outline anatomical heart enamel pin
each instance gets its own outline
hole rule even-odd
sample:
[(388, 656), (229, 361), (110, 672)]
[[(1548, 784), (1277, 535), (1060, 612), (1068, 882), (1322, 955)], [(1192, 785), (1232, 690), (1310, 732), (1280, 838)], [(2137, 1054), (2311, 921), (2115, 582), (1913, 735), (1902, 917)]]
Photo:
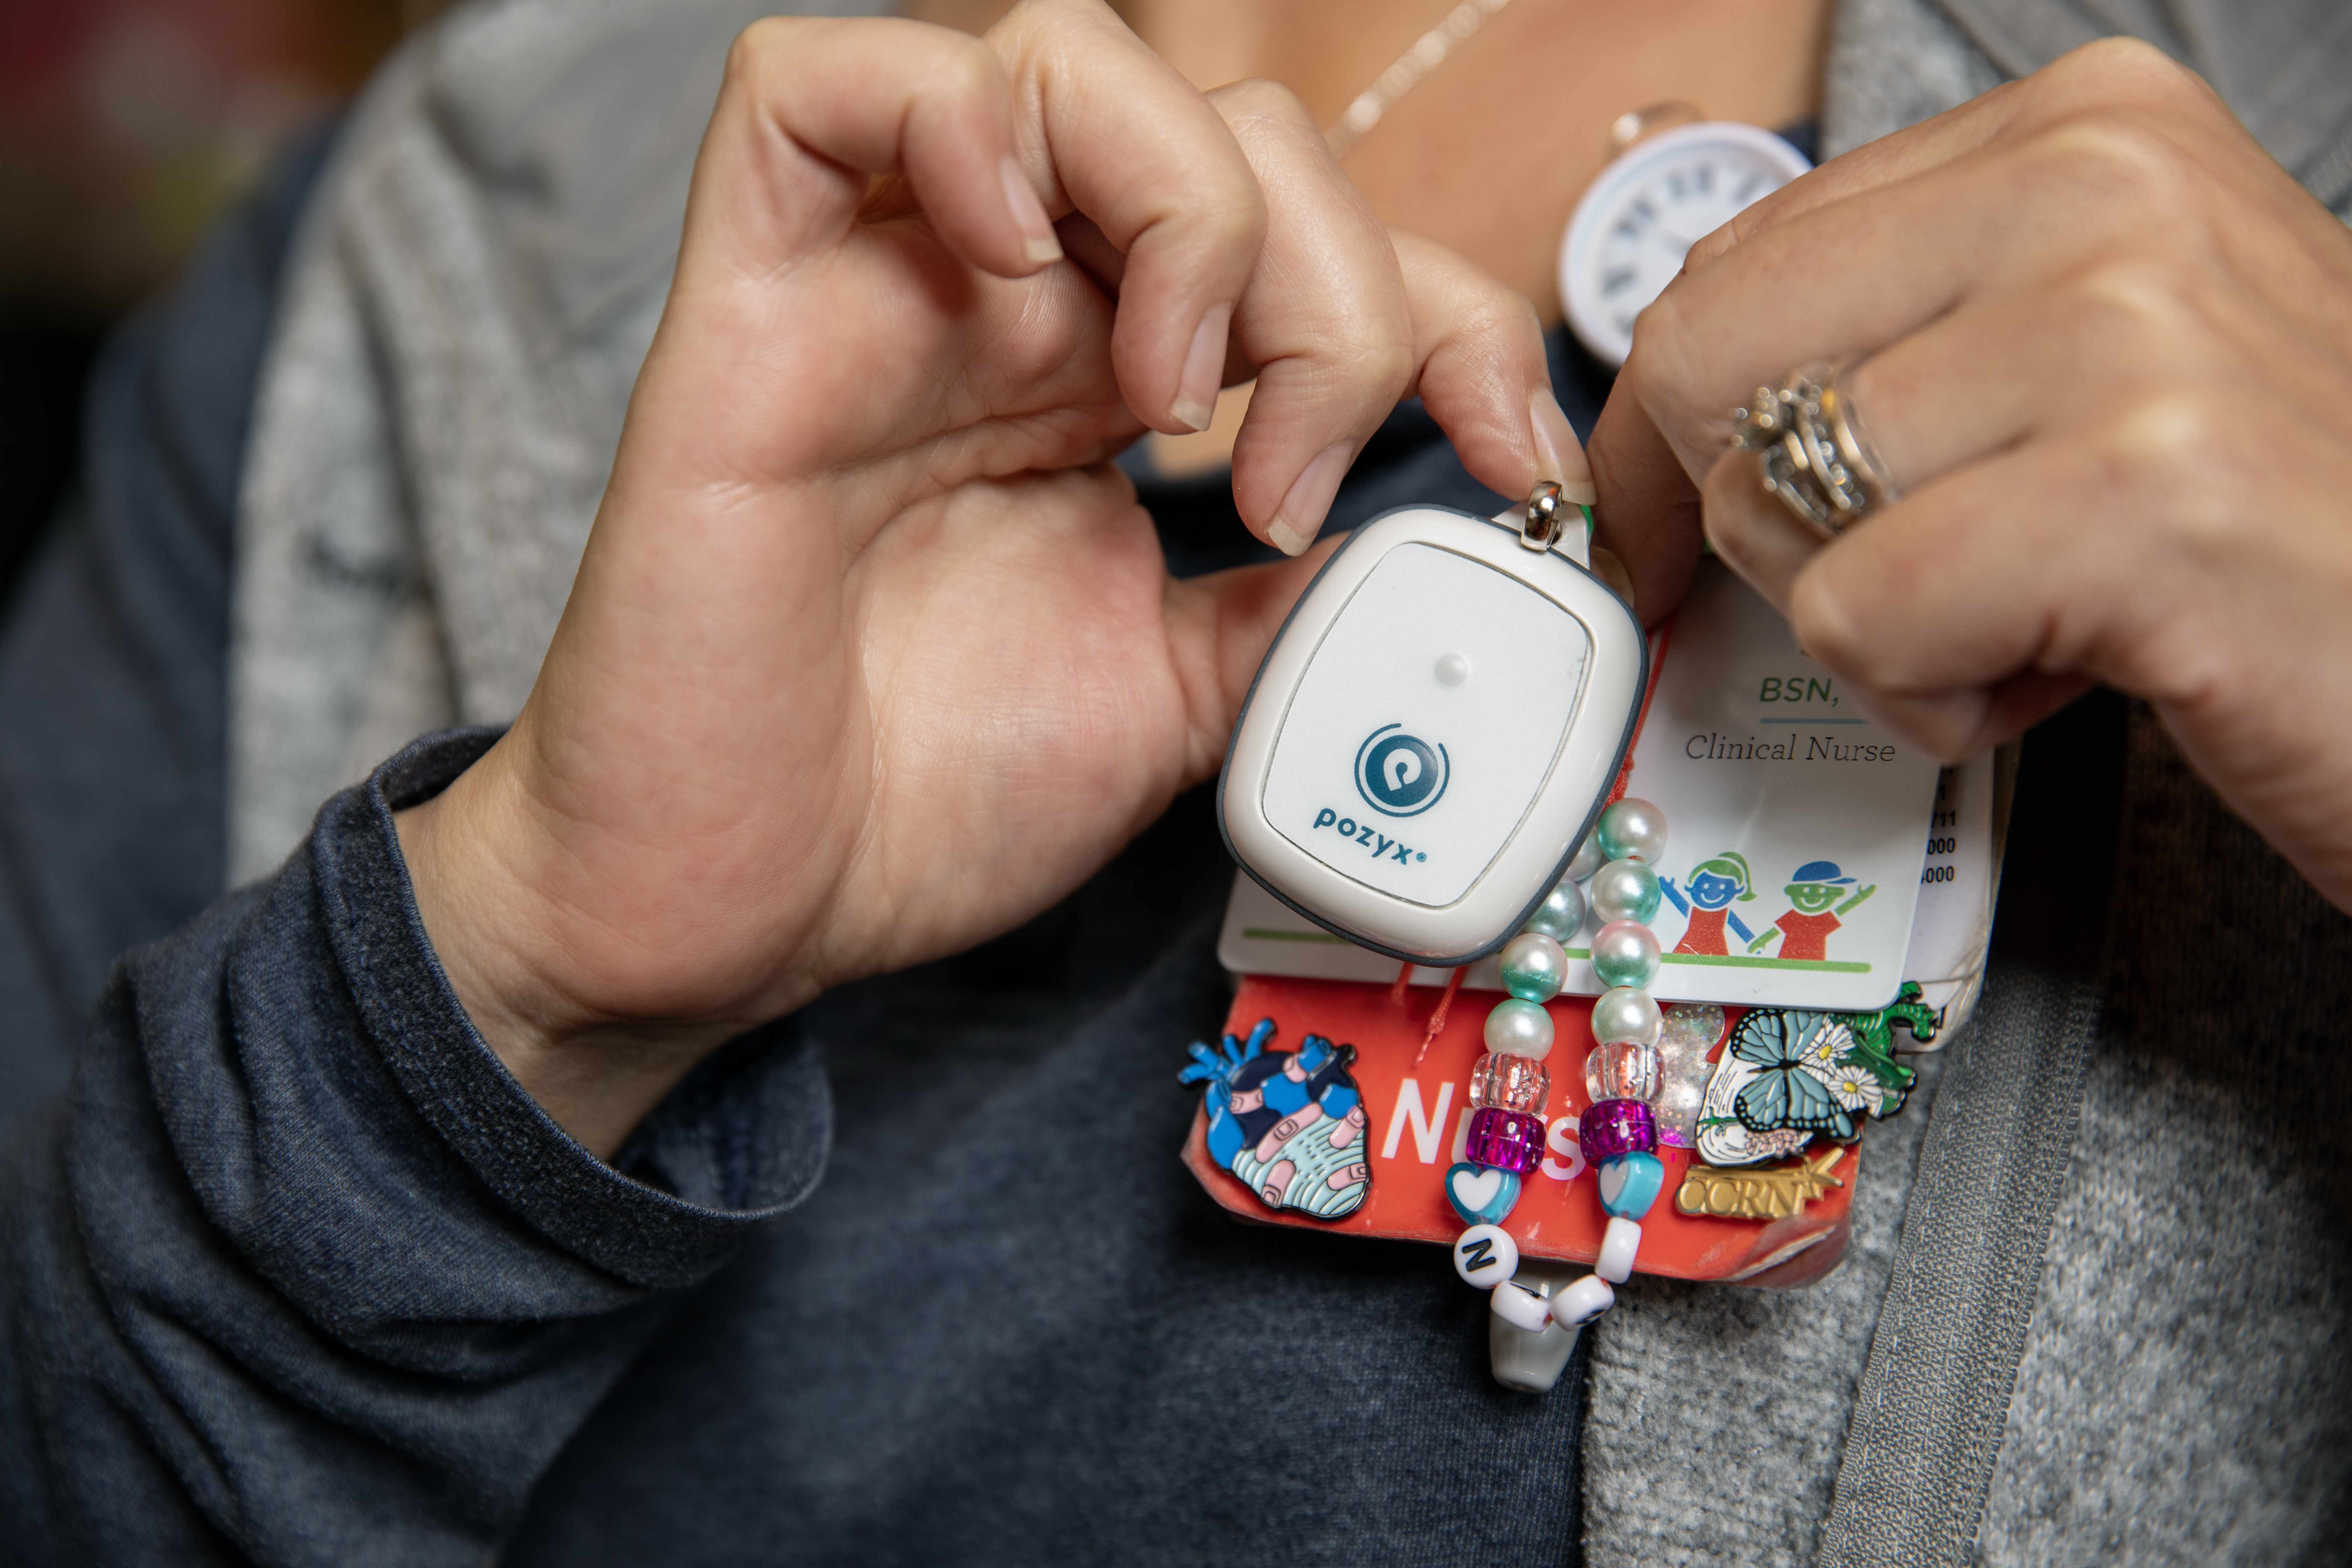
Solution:
[(1368, 1193), (1367, 1117), (1357, 1086), (1346, 1069), (1354, 1058), (1354, 1047), (1309, 1033), (1295, 1052), (1265, 1048), (1276, 1030), (1272, 1017), (1259, 1020), (1245, 1041), (1227, 1033), (1217, 1049), (1197, 1041), (1189, 1049), (1195, 1061), (1179, 1074), (1179, 1082), (1205, 1084), (1206, 1141), (1211, 1158), (1247, 1184), (1269, 1207), (1295, 1209), (1321, 1219), (1343, 1218), (1360, 1207)]

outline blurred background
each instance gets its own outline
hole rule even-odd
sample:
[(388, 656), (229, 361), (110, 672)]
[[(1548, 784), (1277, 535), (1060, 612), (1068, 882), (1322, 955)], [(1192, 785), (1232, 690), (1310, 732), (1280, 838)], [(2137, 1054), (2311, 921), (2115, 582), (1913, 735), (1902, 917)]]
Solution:
[(80, 402), (89, 365), (111, 323), (168, 279), (218, 212), (249, 189), (287, 137), (334, 112), (397, 40), (440, 12), (448, 0), (0, 0), (0, 593), (62, 498), (78, 461)]

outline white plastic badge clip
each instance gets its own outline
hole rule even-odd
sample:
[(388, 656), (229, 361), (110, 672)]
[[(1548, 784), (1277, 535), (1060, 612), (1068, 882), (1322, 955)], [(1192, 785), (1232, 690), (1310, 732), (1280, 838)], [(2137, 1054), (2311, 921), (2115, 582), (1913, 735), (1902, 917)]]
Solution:
[(1286, 904), (1327, 928), (1391, 957), (1447, 967), (1470, 963), (1502, 945), (1557, 882), (1606, 798), (1630, 744), (1647, 679), (1648, 642), (1633, 609), (1582, 564), (1584, 526), (1548, 483), (1527, 506), (1491, 521), (1440, 505), (1394, 510), (1359, 528), (1310, 583), (1270, 647), (1238, 718), (1220, 784), (1220, 818), (1229, 848), (1247, 873)]

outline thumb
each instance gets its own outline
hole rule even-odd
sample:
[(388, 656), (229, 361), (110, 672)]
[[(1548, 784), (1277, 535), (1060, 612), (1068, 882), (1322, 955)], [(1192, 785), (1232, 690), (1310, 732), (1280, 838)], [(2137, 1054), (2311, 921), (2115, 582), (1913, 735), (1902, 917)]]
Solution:
[(1221, 765), (1235, 719), (1267, 650), (1294, 604), (1340, 542), (1336, 539), (1323, 542), (1297, 558), (1169, 582), (1166, 616), (1171, 663), (1183, 687), (1189, 731), (1183, 784), (1187, 787), (1213, 776)]

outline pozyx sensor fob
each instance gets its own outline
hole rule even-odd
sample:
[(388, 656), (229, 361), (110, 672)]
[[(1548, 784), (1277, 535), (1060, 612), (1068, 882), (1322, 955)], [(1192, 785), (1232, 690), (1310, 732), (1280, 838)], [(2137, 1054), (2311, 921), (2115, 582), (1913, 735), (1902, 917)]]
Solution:
[(1634, 729), (1647, 678), (1648, 643), (1636, 616), (1611, 588), (1535, 531), (1428, 504), (1392, 510), (1359, 528), (1314, 578), (1270, 647), (1238, 718), (1220, 784), (1220, 817), (1229, 847), (1248, 874), (1297, 911), (1360, 944), (1401, 959), (1451, 967), (1480, 958), (1510, 938), (1560, 878), (1612, 789)]

